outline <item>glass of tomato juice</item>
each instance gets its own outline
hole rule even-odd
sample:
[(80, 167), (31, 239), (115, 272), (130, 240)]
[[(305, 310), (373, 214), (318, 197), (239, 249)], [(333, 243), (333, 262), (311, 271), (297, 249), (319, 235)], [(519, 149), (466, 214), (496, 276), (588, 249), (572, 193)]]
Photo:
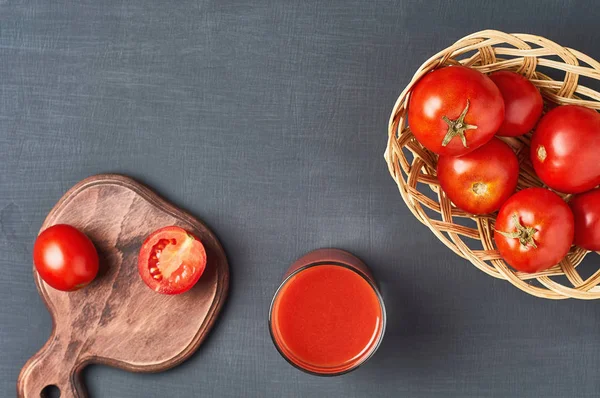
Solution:
[(269, 316), (269, 329), (275, 346), (282, 356), (293, 366), (313, 375), (328, 376), (340, 375), (352, 371), (368, 360), (375, 352), (383, 339), (386, 323), (386, 315), (383, 299), (370, 271), (364, 263), (352, 254), (338, 249), (319, 249), (305, 255), (296, 261), (288, 270), (272, 301)]

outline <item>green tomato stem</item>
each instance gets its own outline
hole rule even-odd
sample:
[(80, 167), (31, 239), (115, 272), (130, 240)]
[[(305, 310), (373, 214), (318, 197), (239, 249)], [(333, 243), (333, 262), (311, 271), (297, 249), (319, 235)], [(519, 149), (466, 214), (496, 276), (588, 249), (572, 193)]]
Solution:
[(525, 247), (530, 245), (534, 248), (538, 248), (533, 237), (537, 231), (534, 227), (526, 227), (521, 224), (517, 212), (512, 217), (516, 230), (511, 232), (507, 232), (495, 230), (503, 236), (509, 238), (519, 239), (520, 244)]
[(442, 142), (443, 147), (447, 146), (453, 138), (457, 136), (460, 137), (464, 147), (467, 148), (468, 147), (465, 134), (466, 130), (473, 129), (477, 129), (477, 125), (471, 125), (464, 122), (464, 118), (465, 118), (470, 106), (469, 100), (467, 100), (466, 106), (460, 116), (455, 120), (451, 120), (446, 115), (442, 116), (442, 118), (447, 125), (448, 123), (448, 130)]

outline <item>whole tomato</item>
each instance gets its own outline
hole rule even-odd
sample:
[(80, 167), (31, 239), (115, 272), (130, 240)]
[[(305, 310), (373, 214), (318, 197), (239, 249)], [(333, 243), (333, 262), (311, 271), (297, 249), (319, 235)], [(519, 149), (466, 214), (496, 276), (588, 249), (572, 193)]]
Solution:
[(546, 114), (541, 120), (532, 136), (530, 154), (535, 171), (541, 180), (550, 187), (558, 191), (566, 193), (580, 193), (591, 189), (600, 184), (600, 114), (594, 110), (580, 106), (572, 105), (565, 105), (557, 107)]
[(83, 233), (74, 227), (66, 224), (57, 224), (46, 229), (38, 236), (34, 244), (33, 255), (35, 267), (38, 273), (47, 284), (58, 290), (69, 291), (77, 290), (87, 285), (96, 277), (99, 267), (99, 260), (97, 252), (91, 240)]
[(503, 259), (514, 268), (520, 271), (530, 273), (542, 271), (551, 267), (560, 262), (567, 254), (573, 241), (574, 231), (574, 217), (568, 205), (556, 194), (549, 190), (542, 188), (528, 188), (517, 193), (510, 197), (501, 208), (498, 214), (495, 226), (494, 238), (498, 249)]
[(441, 155), (460, 156), (476, 149), (490, 140), (497, 131), (504, 118), (504, 103), (500, 91), (489, 77), (473, 69), (461, 66), (449, 66), (428, 73), (417, 82), (410, 96), (408, 114), (408, 123), (412, 132), (419, 142), (430, 150)]
[(505, 106), (505, 116), (502, 124), (496, 134), (502, 136), (520, 136), (532, 130), (542, 114), (543, 108), (543, 99), (538, 89), (526, 78), (518, 73), (507, 71), (498, 71), (489, 75), (490, 79), (494, 82), (501, 92)]
[(574, 241), (573, 243), (587, 250), (596, 251), (600, 251), (600, 187), (591, 191), (573, 196), (569, 203), (574, 215), (575, 229)]
[(509, 146), (497, 138), (493, 138), (488, 143), (469, 153), (460, 157), (454, 157), (440, 155), (437, 166), (437, 174), (441, 187), (455, 205), (463, 210), (473, 214), (486, 214), (498, 210), (503, 203), (514, 193), (519, 175), (519, 163), (517, 157)]

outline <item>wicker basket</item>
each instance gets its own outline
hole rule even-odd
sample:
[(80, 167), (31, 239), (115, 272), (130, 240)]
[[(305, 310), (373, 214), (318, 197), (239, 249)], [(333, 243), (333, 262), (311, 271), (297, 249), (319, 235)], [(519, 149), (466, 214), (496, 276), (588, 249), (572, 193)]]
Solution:
[[(545, 38), (527, 34), (507, 34), (499, 31), (487, 30), (464, 37), (451, 46), (433, 56), (422, 65), (397, 100), (390, 117), (388, 142), (385, 157), (390, 173), (396, 182), (403, 199), (416, 218), (428, 227), (446, 246), (481, 270), (494, 277), (507, 280), (520, 289), (535, 296), (551, 299), (577, 298), (582, 299), (600, 299), (600, 268), (585, 279), (576, 268), (588, 252), (581, 248), (573, 246), (568, 255), (561, 263), (543, 272), (528, 274), (515, 271), (502, 260), (494, 246), (493, 231), (495, 216), (473, 216), (455, 207), (439, 187), (436, 174), (437, 155), (424, 148), (413, 136), (407, 125), (407, 111), (410, 92), (415, 83), (425, 74), (434, 69), (448, 65), (460, 64), (474, 68), (484, 73), (502, 70), (511, 70), (519, 72), (531, 80), (540, 90), (546, 104), (577, 104), (600, 110), (600, 93), (578, 83), (581, 76), (600, 81), (600, 63), (575, 50), (563, 47)], [(521, 165), (518, 189), (543, 185), (534, 172), (529, 159), (530, 134), (514, 138), (499, 137), (515, 150)], [(553, 80), (541, 71), (553, 75), (562, 75), (562, 80)]]

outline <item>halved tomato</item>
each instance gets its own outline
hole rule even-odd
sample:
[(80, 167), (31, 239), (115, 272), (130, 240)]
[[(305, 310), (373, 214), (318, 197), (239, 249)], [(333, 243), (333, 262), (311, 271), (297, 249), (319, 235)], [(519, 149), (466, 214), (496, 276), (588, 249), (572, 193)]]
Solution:
[(152, 233), (143, 243), (138, 259), (138, 270), (143, 281), (152, 289), (161, 294), (179, 294), (187, 291), (195, 285), (205, 270), (207, 258), (205, 249), (201, 241), (189, 232), (177, 226), (168, 226), (160, 229)]

